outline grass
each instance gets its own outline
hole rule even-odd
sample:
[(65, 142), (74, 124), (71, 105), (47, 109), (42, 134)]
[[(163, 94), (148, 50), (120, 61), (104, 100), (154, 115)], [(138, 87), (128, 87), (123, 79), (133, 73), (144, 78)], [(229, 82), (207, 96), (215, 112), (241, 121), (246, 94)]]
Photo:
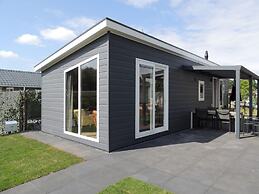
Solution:
[(29, 181), (59, 170), (63, 169), (73, 164), (80, 163), (82, 159), (71, 154), (61, 151), (46, 144), (41, 143), (35, 140), (30, 139), (18, 134), (13, 135), (5, 136), (0, 136), (0, 191), (2, 191), (15, 186)]
[(113, 185), (108, 186), (105, 190), (102, 191), (98, 194), (174, 194), (158, 187), (152, 184), (149, 184), (139, 180), (129, 177), (120, 181)]
[[(249, 114), (249, 108), (247, 107), (243, 108), (245, 107), (241, 107), (241, 113), (244, 113), (242, 114), (248, 116)], [(255, 118), (257, 115), (257, 109), (253, 108), (252, 114)]]

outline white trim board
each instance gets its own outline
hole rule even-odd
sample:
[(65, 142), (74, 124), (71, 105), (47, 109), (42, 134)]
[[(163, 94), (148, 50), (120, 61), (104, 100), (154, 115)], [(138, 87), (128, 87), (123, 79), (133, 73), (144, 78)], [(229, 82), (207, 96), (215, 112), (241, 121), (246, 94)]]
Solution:
[[(199, 80), (198, 83), (198, 101), (200, 102), (205, 101), (205, 93), (206, 95), (205, 90), (205, 81), (203, 81)], [(201, 85), (203, 85), (203, 97), (200, 96), (201, 93), (200, 88)]]
[[(147, 136), (156, 134), (161, 132), (168, 131), (169, 129), (168, 119), (169, 115), (169, 69), (167, 65), (162, 64), (137, 58), (136, 59), (136, 71), (135, 100), (135, 139), (136, 139)], [(139, 71), (140, 65), (153, 68), (153, 81), (152, 88), (153, 86), (152, 93), (153, 91), (152, 98), (152, 113), (153, 117), (150, 130), (142, 132), (139, 131), (139, 122), (140, 118), (139, 113), (140, 86), (139, 79)], [(154, 99), (155, 93), (155, 79), (154, 81), (155, 75), (155, 68), (159, 68), (164, 70), (164, 126), (156, 128), (155, 127), (155, 97)]]
[[(68, 135), (70, 135), (84, 139), (89, 140), (96, 142), (99, 142), (99, 135), (100, 137), (99, 130), (99, 115), (100, 117), (99, 110), (99, 54), (97, 54), (87, 59), (82, 61), (75, 65), (71, 67), (70, 67), (64, 71), (64, 108), (63, 106), (64, 113), (63, 132)], [(84, 64), (90, 61), (94, 60), (95, 58), (97, 61), (97, 80), (96, 85), (97, 83), (97, 99), (96, 103), (97, 109), (97, 121), (96, 138), (89, 137), (81, 135), (80, 136), (81, 129), (81, 125), (80, 127), (81, 122), (80, 121), (81, 111), (79, 111), (81, 106), (81, 71), (80, 67)], [(66, 130), (66, 73), (76, 68), (77, 68), (78, 68), (78, 133), (74, 133), (67, 131)]]
[(81, 35), (76, 38), (41, 62), (34, 67), (34, 71), (42, 71), (50, 67), (79, 49), (95, 40), (101, 36), (109, 32), (128, 38), (133, 40), (147, 45), (173, 54), (200, 64), (210, 66), (215, 66), (219, 65), (196, 55), (185, 50), (181, 49), (163, 41), (144, 33), (108, 18), (106, 18), (100, 22)]

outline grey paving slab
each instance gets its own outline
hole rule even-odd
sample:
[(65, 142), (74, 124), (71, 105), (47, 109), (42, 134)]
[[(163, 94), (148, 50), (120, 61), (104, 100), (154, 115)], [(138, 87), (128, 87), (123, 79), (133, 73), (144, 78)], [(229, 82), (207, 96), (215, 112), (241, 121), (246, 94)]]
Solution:
[(92, 187), (99, 188), (101, 189), (106, 187), (111, 184), (115, 183), (121, 179), (128, 177), (129, 175), (126, 171), (122, 170), (119, 171), (114, 169), (110, 167), (102, 167), (104, 168), (100, 168), (87, 176), (86, 176), (83, 178), (77, 179), (79, 180), (83, 183), (86, 183), (92, 186)]
[(78, 178), (84, 178), (85, 176), (89, 176), (91, 174), (95, 172), (93, 171), (99, 170), (97, 169), (104, 167), (101, 164), (97, 163), (94, 161), (89, 160), (89, 161), (74, 165), (66, 169), (65, 171), (67, 174), (75, 179)]
[(231, 192), (238, 193), (250, 193), (257, 194), (259, 193), (259, 189), (258, 180), (257, 183), (253, 183), (248, 180), (246, 176), (239, 175), (235, 174), (228, 173), (224, 173), (213, 185), (213, 187), (217, 188)]
[(209, 194), (235, 194), (235, 192), (233, 192), (221, 189), (213, 187), (211, 187), (204, 193)]
[(171, 179), (164, 184), (164, 187), (169, 190), (177, 194), (201, 194), (206, 193), (206, 192), (209, 188), (209, 186), (207, 185), (205, 185), (199, 182), (186, 179), (178, 177)]
[(187, 169), (178, 176), (187, 180), (191, 180), (195, 181), (200, 182), (203, 184), (208, 185), (213, 185), (214, 182), (221, 176), (223, 172), (222, 171), (214, 170), (216, 171), (206, 169), (206, 168), (197, 167), (195, 166), (196, 167), (191, 167)]
[(233, 133), (225, 133), (221, 131), (202, 129), (204, 130), (188, 130), (159, 138), (110, 153), (105, 152), (79, 143), (41, 132), (28, 132), (23, 135), (51, 145), (60, 149), (84, 158), (87, 160), (63, 170), (13, 188), (2, 193), (84, 193), (90, 194), (97, 193), (107, 186), (116, 182), (123, 178), (131, 176), (160, 186), (178, 194), (193, 193), (206, 193), (210, 194), (215, 193), (234, 193), (259, 194), (259, 156), (258, 152), (259, 146), (259, 138), (255, 137), (243, 138), (237, 141)]
[(144, 164), (137, 162), (133, 160), (122, 160), (124, 161), (119, 161), (115, 163), (111, 164), (113, 165), (108, 165), (107, 168), (110, 168), (116, 171), (121, 171), (121, 170), (126, 172), (129, 175), (131, 175), (137, 172), (147, 168), (148, 167)]
[(135, 174), (132, 177), (148, 182), (158, 185), (163, 187), (166, 182), (170, 179), (174, 177), (174, 175), (168, 173), (163, 171), (158, 170), (158, 169), (148, 167), (139, 171)]
[(13, 188), (2, 192), (2, 194), (37, 194), (35, 193), (40, 194), (44, 194), (45, 192), (36, 187), (31, 183), (29, 182), (30, 183), (26, 183)]
[(48, 193), (54, 191), (63, 187), (68, 184), (69, 184), (75, 180), (75, 178), (70, 175), (66, 170), (61, 170), (61, 171), (42, 177), (33, 181), (31, 181), (31, 185), (32, 184), (38, 189), (46, 193)]
[(86, 183), (82, 183), (82, 182), (77, 180), (77, 181), (72, 182), (68, 184), (63, 187), (56, 190), (52, 192), (49, 193), (51, 194), (95, 194), (101, 190), (97, 188), (90, 185)]

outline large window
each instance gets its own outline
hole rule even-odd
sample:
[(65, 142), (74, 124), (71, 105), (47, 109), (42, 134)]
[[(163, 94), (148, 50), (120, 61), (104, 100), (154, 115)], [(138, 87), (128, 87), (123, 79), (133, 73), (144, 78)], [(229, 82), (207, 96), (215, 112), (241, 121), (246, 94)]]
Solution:
[(78, 133), (78, 68), (76, 68), (66, 73), (66, 100), (65, 98), (66, 104), (66, 109), (65, 130), (74, 133)]
[(65, 133), (76, 136), (91, 140), (98, 141), (98, 106), (98, 59), (98, 55), (88, 59), (65, 71)]
[(142, 137), (164, 131), (168, 129), (168, 66), (140, 59), (136, 59), (136, 138)]

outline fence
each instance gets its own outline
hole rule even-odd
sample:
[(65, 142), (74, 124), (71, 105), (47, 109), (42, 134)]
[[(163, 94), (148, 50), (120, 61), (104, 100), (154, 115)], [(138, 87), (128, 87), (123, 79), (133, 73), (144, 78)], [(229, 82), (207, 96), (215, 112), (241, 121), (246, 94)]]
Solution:
[(24, 90), (22, 91), (16, 91), (2, 92), (0, 95), (0, 134), (3, 130), (4, 128), (4, 122), (14, 120), (18, 122), (18, 127), (19, 131), (31, 130), (40, 129), (41, 113), (41, 92), (38, 90)]

